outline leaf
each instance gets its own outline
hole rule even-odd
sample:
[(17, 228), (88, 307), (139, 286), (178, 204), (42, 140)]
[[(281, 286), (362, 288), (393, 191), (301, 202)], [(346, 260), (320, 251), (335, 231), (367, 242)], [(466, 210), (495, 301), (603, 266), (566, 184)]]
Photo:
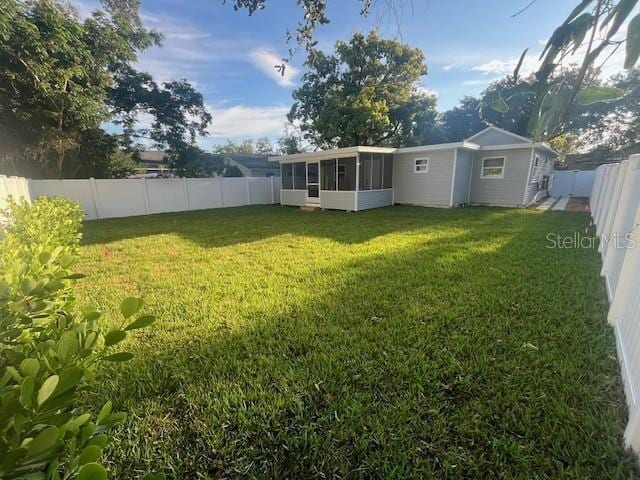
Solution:
[(108, 401), (102, 408), (100, 412), (97, 417), (96, 422), (97, 424), (101, 424), (110, 414), (112, 409), (112, 402)]
[(125, 318), (129, 318), (138, 312), (142, 308), (143, 302), (142, 298), (128, 297), (122, 302), (120, 310), (122, 314)]
[(614, 100), (624, 96), (624, 90), (616, 87), (590, 86), (580, 91), (577, 98), (577, 103), (581, 105), (589, 105), (594, 103), (603, 102)]
[(47, 264), (51, 259), (51, 255), (49, 252), (45, 251), (41, 252), (38, 258), (40, 263), (45, 264)]
[(20, 366), (20, 370), (23, 375), (28, 376), (35, 377), (40, 369), (40, 364), (38, 360), (34, 358), (26, 358), (21, 362)]
[(626, 20), (633, 9), (639, 0), (619, 0), (619, 1), (611, 12), (603, 22), (601, 28), (605, 28), (610, 21), (611, 23), (606, 38), (608, 40), (612, 38)]
[(509, 109), (509, 107), (505, 100), (501, 98), (499, 98), (491, 104), (491, 108), (496, 111), (500, 113), (507, 113)]
[(89, 421), (91, 417), (91, 413), (85, 413), (73, 419), (68, 422), (63, 426), (63, 430), (74, 431)]
[(89, 445), (83, 449), (78, 458), (78, 465), (84, 465), (90, 463), (95, 462), (99, 459), (102, 453), (102, 449), (96, 445)]
[(126, 332), (121, 330), (112, 330), (105, 335), (105, 344), (104, 342), (105, 347), (109, 347), (115, 345), (120, 342), (126, 338)]
[(107, 474), (106, 470), (102, 466), (95, 462), (91, 462), (86, 464), (82, 466), (77, 476), (77, 480), (107, 480)]
[(155, 322), (155, 317), (151, 315), (145, 315), (140, 317), (133, 322), (126, 326), (125, 329), (127, 331), (146, 327), (150, 325)]
[(100, 434), (92, 438), (88, 441), (88, 445), (96, 445), (103, 449), (105, 448), (108, 443), (108, 438), (105, 434)]
[(105, 362), (106, 361), (119, 362), (128, 361), (134, 357), (133, 353), (127, 352), (120, 352), (104, 357)]
[(517, 64), (513, 74), (514, 82), (518, 82), (519, 73), (525, 58), (528, 51), (528, 48), (523, 51)]
[(30, 408), (32, 404), (34, 390), (35, 386), (35, 381), (33, 376), (27, 376), (22, 383), (20, 393), (20, 403), (27, 408)]
[(589, 13), (584, 13), (575, 19), (571, 24), (571, 38), (574, 44), (573, 54), (580, 47), (587, 33), (593, 24), (593, 16)]
[(637, 62), (640, 55), (640, 14), (638, 14), (630, 22), (627, 29), (626, 52), (626, 56), (624, 66), (627, 69), (632, 69)]
[(34, 456), (39, 454), (53, 447), (58, 437), (58, 428), (53, 426), (43, 429), (28, 445), (27, 450), (27, 455)]
[(42, 405), (51, 395), (57, 386), (59, 381), (58, 375), (52, 375), (45, 380), (40, 388), (39, 392), (38, 390), (37, 401), (38, 405)]
[(56, 391), (56, 395), (63, 393), (69, 390), (77, 385), (82, 379), (84, 375), (84, 369), (80, 367), (75, 366), (64, 369), (60, 374), (60, 380)]

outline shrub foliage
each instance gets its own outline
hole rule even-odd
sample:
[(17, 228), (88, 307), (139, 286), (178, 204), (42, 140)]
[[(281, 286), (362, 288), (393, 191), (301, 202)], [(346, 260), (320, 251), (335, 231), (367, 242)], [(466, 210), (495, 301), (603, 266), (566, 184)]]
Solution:
[(11, 201), (5, 215), (7, 222), (2, 229), (0, 244), (0, 479), (28, 478), (33, 479), (68, 479), (73, 478), (99, 480), (107, 477), (107, 472), (100, 462), (101, 455), (109, 440), (109, 429), (126, 419), (125, 413), (112, 411), (112, 403), (108, 400), (98, 413), (79, 405), (78, 395), (94, 381), (99, 365), (106, 361), (116, 362), (129, 360), (133, 355), (118, 348), (130, 331), (150, 325), (155, 320), (152, 316), (140, 314), (143, 300), (136, 298), (126, 298), (121, 304), (122, 328), (104, 332), (100, 325), (101, 313), (89, 308), (79, 309), (74, 299), (73, 282), (83, 276), (73, 271), (79, 241), (82, 211), (78, 205), (61, 198), (51, 199), (42, 198), (33, 203)]

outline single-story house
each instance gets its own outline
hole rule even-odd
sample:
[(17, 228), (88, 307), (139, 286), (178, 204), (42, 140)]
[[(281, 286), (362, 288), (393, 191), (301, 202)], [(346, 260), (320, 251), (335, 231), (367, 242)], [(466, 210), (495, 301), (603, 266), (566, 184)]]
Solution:
[(401, 148), (355, 146), (330, 150), (270, 157), (280, 164), (282, 180), (280, 196), (282, 205), (305, 206), (354, 211), (397, 204), (406, 204), (435, 207), (453, 207), (465, 204), (517, 207), (525, 207), (548, 195), (556, 152), (547, 145), (495, 127), (489, 127), (461, 142)]
[(167, 157), (165, 152), (161, 150), (140, 150), (139, 155), (141, 166), (138, 173), (147, 176), (157, 176), (164, 177), (173, 176), (173, 170), (169, 166)]
[(262, 154), (230, 153), (226, 153), (224, 154), (226, 164), (238, 167), (244, 176), (249, 177), (263, 177), (280, 176), (280, 168), (272, 162), (269, 161), (268, 155)]

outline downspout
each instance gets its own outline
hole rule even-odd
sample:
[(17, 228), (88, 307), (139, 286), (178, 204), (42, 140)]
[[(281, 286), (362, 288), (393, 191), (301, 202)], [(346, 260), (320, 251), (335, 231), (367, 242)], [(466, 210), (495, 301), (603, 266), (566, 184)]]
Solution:
[(535, 147), (533, 147), (532, 146), (530, 159), (526, 181), (524, 189), (523, 204), (524, 207), (527, 207), (527, 196), (529, 188), (531, 176), (535, 154)]
[(454, 200), (455, 182), (456, 170), (457, 166), (458, 148), (454, 148), (454, 155), (452, 173), (451, 187), (450, 198), (450, 207), (454, 207)]
[(356, 190), (355, 191), (355, 209), (354, 211), (358, 212), (358, 202), (359, 180), (360, 158), (360, 152), (356, 152), (356, 182), (355, 186)]

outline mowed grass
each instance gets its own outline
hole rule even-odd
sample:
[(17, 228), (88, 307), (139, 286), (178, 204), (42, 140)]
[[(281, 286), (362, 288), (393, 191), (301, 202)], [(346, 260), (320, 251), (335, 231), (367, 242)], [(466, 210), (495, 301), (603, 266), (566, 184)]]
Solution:
[(134, 478), (146, 470), (164, 470), (170, 478), (571, 478), (582, 479), (633, 478), (639, 474), (634, 457), (621, 446), (626, 412), (612, 332), (606, 324), (605, 292), (599, 274), (599, 255), (592, 249), (548, 249), (547, 233), (570, 235), (585, 228), (585, 214), (482, 208), (443, 210), (413, 207), (393, 207), (357, 213), (333, 212), (303, 213), (294, 208), (257, 206), (86, 222), (79, 270), (89, 276), (78, 283), (80, 302), (96, 306), (112, 316), (124, 296), (143, 295), (146, 310), (158, 316), (157, 324), (128, 340), (123, 348), (136, 352), (135, 360), (106, 372), (89, 402), (99, 404), (109, 397), (130, 416), (107, 453), (114, 478)]

